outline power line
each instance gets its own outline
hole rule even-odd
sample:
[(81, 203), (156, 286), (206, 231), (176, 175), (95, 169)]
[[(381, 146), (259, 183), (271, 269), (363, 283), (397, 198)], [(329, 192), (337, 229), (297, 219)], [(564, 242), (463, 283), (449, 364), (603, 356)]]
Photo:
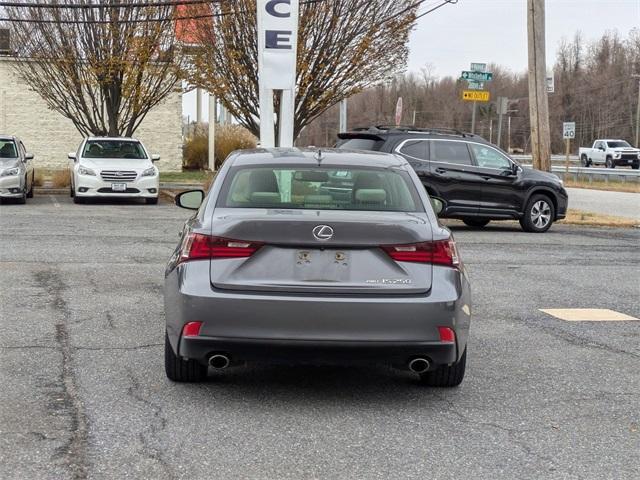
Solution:
[(102, 3), (84, 4), (52, 3), (36, 3), (14, 2), (0, 1), (0, 7), (30, 8), (43, 9), (87, 9), (110, 8), (133, 8), (154, 7), (171, 6), (194, 5), (198, 5), (216, 3), (220, 3), (224, 0), (160, 0), (155, 2), (140, 2), (120, 3), (106, 2)]
[(415, 17), (415, 20), (425, 16), (430, 13), (448, 4), (457, 4), (459, 0), (444, 0), (443, 3), (431, 8)]

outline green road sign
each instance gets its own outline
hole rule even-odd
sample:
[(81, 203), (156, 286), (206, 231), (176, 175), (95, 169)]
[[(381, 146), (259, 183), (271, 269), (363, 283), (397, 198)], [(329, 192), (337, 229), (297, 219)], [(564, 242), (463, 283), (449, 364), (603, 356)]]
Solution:
[(486, 63), (471, 63), (470, 70), (476, 72), (485, 72), (487, 67)]
[(468, 81), (468, 89), (473, 90), (483, 90), (484, 88), (484, 82)]
[(480, 82), (484, 82), (491, 81), (493, 76), (492, 72), (483, 72), (463, 71), (461, 77), (462, 79), (467, 80), (472, 80)]

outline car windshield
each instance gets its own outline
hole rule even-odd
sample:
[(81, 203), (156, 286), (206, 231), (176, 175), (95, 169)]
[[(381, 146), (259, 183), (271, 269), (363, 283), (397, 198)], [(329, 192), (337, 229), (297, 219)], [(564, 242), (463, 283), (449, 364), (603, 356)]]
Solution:
[(15, 144), (13, 140), (4, 140), (0, 139), (0, 158), (17, 158), (18, 156)]
[(610, 149), (611, 148), (627, 148), (632, 146), (628, 143), (629, 142), (624, 141), (609, 141), (607, 143)]
[(350, 138), (352, 139), (340, 140), (336, 146), (341, 149), (350, 150), (360, 150), (379, 151), (384, 143), (384, 141), (367, 138)]
[(147, 159), (146, 154), (141, 144), (135, 141), (119, 140), (88, 140), (85, 145), (82, 156), (85, 158), (97, 158), (120, 159)]
[(310, 167), (305, 165), (297, 166), (288, 165), (268, 167), (256, 166), (247, 166), (233, 167), (225, 179), (218, 202), (218, 207), (233, 208), (281, 208), (294, 209), (420, 212), (424, 211), (419, 195), (408, 173), (402, 169), (354, 167)]

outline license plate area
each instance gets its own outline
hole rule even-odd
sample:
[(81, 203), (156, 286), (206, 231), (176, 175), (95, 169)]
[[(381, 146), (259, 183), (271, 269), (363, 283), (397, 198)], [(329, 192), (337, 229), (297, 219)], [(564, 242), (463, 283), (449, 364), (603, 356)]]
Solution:
[(297, 280), (311, 282), (339, 282), (346, 281), (350, 278), (351, 257), (350, 252), (342, 250), (297, 250), (294, 254), (295, 276)]
[(127, 187), (126, 183), (112, 183), (111, 186), (112, 191), (117, 192), (126, 192), (127, 188)]

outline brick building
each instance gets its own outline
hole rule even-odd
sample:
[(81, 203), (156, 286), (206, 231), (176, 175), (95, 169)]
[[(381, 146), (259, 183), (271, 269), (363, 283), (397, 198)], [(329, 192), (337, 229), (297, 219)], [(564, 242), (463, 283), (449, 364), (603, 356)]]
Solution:
[[(61, 168), (67, 166), (67, 153), (76, 150), (82, 138), (71, 122), (57, 112), (49, 109), (43, 99), (33, 91), (20, 79), (12, 65), (15, 60), (8, 56), (0, 56), (0, 134), (15, 135), (22, 139), (30, 153), (35, 155), (36, 167)], [(179, 89), (149, 113), (134, 136), (142, 141), (150, 152), (161, 154), (161, 159), (157, 164), (162, 171), (180, 170), (182, 161), (182, 95)]]

